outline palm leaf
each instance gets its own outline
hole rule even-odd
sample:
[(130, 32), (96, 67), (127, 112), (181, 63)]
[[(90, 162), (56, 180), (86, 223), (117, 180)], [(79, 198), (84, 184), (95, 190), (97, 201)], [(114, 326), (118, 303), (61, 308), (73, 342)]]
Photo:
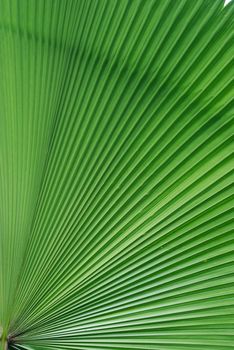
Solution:
[(30, 350), (108, 349), (203, 350), (229, 350), (234, 348), (234, 295), (232, 151), (233, 147), (233, 29), (234, 7), (232, 2), (225, 6), (222, 0), (106, 0), (0, 0), (0, 325), (1, 349)]

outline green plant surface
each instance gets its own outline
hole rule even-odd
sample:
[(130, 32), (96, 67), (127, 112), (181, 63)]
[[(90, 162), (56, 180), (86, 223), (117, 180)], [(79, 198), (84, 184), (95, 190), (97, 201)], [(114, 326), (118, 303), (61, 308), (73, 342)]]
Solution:
[(0, 350), (234, 350), (234, 282), (233, 161), (234, 103), (233, 98), (233, 35), (234, 1), (225, 6), (222, 0), (0, 0)]

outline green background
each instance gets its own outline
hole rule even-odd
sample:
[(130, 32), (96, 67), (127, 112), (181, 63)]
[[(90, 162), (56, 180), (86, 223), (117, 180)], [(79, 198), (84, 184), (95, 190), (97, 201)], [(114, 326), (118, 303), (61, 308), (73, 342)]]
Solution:
[(234, 2), (225, 7), (222, 0), (105, 0), (0, 0), (0, 321), (1, 349), (5, 349), (7, 336), (10, 349), (47, 350), (91, 349), (108, 350), (152, 349), (159, 350), (234, 350), (234, 272), (233, 187), (233, 34)]

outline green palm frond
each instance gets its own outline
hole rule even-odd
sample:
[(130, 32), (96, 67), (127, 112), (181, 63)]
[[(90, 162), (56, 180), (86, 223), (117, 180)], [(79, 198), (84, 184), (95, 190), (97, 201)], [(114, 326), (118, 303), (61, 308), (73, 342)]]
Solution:
[(233, 200), (233, 28), (234, 8), (233, 1), (225, 6), (221, 0), (0, 0), (0, 324), (1, 350), (132, 350), (229, 350), (234, 349), (234, 268)]

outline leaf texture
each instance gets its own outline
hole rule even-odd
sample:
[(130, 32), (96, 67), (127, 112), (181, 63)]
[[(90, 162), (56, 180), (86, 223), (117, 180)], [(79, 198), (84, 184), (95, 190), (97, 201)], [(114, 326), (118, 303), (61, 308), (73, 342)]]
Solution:
[(0, 322), (1, 350), (129, 350), (133, 349), (156, 350), (234, 350), (234, 245), (233, 222), (233, 32), (234, 7), (232, 2), (225, 6), (222, 0), (21, 0), (0, 0)]

